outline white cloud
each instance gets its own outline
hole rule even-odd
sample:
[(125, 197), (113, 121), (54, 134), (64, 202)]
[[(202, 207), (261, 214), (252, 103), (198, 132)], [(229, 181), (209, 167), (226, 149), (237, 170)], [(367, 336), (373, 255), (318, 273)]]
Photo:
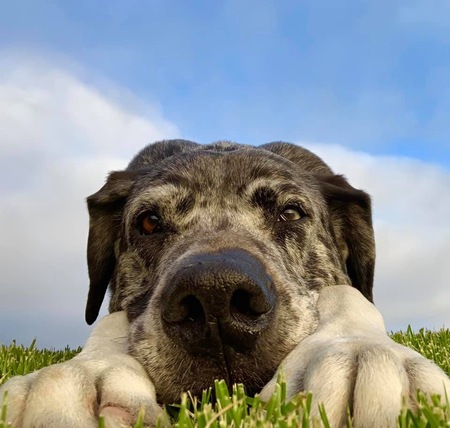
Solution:
[(405, 328), (410, 323), (416, 328), (427, 326), (431, 328), (440, 328), (443, 324), (450, 327), (450, 234), (448, 220), (450, 216), (450, 172), (437, 166), (408, 158), (373, 156), (365, 153), (352, 151), (339, 146), (306, 144), (306, 146), (322, 157), (337, 173), (344, 173), (355, 187), (366, 190), (372, 197), (377, 250), (377, 262), (375, 274), (375, 301), (384, 316), (389, 329)]
[(137, 151), (149, 142), (175, 135), (177, 131), (175, 126), (163, 118), (156, 108), (142, 103), (123, 90), (110, 87), (107, 95), (92, 86), (88, 85), (75, 76), (56, 67), (50, 67), (38, 61), (20, 62), (4, 60), (0, 62), (0, 154), (26, 154), (36, 151), (59, 155), (67, 153), (74, 154), (85, 151), (99, 155), (112, 153), (126, 155)]
[(158, 139), (175, 137), (178, 132), (175, 126), (163, 118), (156, 108), (142, 103), (116, 87), (101, 91), (85, 83), (74, 74), (39, 62), (8, 60), (0, 64), (0, 184), (2, 195), (0, 202), (0, 270), (2, 274), (0, 293), (0, 342), (15, 339), (27, 343), (36, 335), (41, 346), (63, 346), (69, 342), (72, 346), (82, 344), (88, 332), (83, 315), (88, 283), (85, 255), (88, 219), (84, 198), (100, 188), (108, 171), (123, 168), (136, 152), (150, 142)]

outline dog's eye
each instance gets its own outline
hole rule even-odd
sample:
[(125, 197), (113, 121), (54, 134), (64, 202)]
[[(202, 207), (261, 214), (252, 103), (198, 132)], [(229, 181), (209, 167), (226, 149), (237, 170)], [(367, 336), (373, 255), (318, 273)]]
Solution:
[(288, 205), (283, 209), (278, 218), (278, 221), (286, 221), (290, 222), (300, 220), (304, 215), (304, 214), (303, 210), (296, 206), (292, 205)]
[(151, 211), (147, 211), (139, 215), (137, 221), (137, 227), (139, 231), (142, 235), (149, 235), (157, 231), (158, 231), (160, 223), (160, 219), (158, 215)]

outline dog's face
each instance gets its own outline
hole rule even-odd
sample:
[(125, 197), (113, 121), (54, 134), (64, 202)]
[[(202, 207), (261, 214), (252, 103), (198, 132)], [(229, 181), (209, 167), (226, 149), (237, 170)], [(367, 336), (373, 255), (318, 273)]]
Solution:
[(374, 258), (374, 247), (369, 198), (365, 193), (354, 189), (340, 176), (336, 176), (319, 158), (302, 148), (284, 143), (274, 143), (257, 148), (221, 143), (205, 147), (181, 140), (150, 145), (137, 155), (126, 170), (111, 174), (105, 186), (88, 199), (91, 220), (88, 250), (88, 261), (91, 283), (86, 314), (89, 324), (95, 319), (109, 283), (111, 292), (110, 311), (125, 310), (131, 323), (130, 351), (145, 367), (154, 383), (160, 402), (178, 401), (181, 391), (191, 390), (195, 394), (212, 385), (214, 379), (225, 379), (230, 384), (242, 381), (250, 394), (262, 388), (273, 375), (283, 358), (304, 338), (315, 330), (318, 320), (316, 305), (319, 289), (337, 284), (354, 285), (371, 301)]

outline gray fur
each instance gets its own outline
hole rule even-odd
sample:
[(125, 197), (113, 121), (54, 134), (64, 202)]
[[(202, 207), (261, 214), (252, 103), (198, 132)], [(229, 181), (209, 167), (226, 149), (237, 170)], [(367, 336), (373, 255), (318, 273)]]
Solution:
[[(317, 298), (322, 287), (344, 284), (352, 285), (371, 301), (375, 251), (369, 198), (367, 194), (350, 186), (343, 176), (337, 175), (318, 157), (304, 148), (280, 142), (254, 147), (225, 142), (203, 145), (183, 140), (159, 142), (148, 146), (135, 156), (125, 171), (112, 173), (103, 188), (88, 198), (90, 225), (88, 248), (88, 263), (91, 282), (85, 317), (90, 324), (95, 320), (108, 285), (111, 293), (110, 312), (125, 310), (131, 325), (130, 352), (145, 368), (155, 386), (160, 402), (175, 402), (182, 391), (190, 390), (198, 394), (217, 378), (244, 383), (250, 393), (259, 391), (273, 376), (281, 362), (296, 345), (314, 332), (318, 325)], [(189, 257), (227, 250), (243, 250), (263, 264), (274, 285), (276, 300), (272, 323), (260, 335), (251, 349), (243, 353), (218, 348), (217, 356), (192, 354), (176, 344), (165, 332), (161, 318), (161, 296), (175, 274), (184, 268)], [(162, 223), (162, 232), (149, 236), (141, 236), (136, 229), (136, 220), (141, 212), (151, 209), (159, 213)], [(281, 208), (294, 204), (300, 205), (306, 215), (300, 221), (283, 223), (277, 221)]]

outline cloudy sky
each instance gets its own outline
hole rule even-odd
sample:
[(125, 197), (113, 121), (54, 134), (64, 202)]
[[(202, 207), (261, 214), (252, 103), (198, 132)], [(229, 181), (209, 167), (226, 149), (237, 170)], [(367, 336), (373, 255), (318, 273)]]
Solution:
[(81, 346), (90, 331), (84, 323), (84, 307), (88, 283), (85, 254), (88, 221), (84, 198), (100, 188), (108, 171), (123, 168), (136, 151), (149, 142), (165, 138), (182, 137), (205, 143), (223, 138), (256, 145), (279, 139), (298, 143), (320, 154), (337, 172), (344, 173), (356, 187), (363, 188), (373, 196), (378, 255), (374, 296), (390, 331), (407, 327), (450, 328), (450, 4), (447, 0), (311, 0), (147, 1), (131, 0), (67, 1), (21, 0), (2, 4), (0, 27), (0, 344), (14, 339), (27, 345), (36, 336), (40, 347)]

